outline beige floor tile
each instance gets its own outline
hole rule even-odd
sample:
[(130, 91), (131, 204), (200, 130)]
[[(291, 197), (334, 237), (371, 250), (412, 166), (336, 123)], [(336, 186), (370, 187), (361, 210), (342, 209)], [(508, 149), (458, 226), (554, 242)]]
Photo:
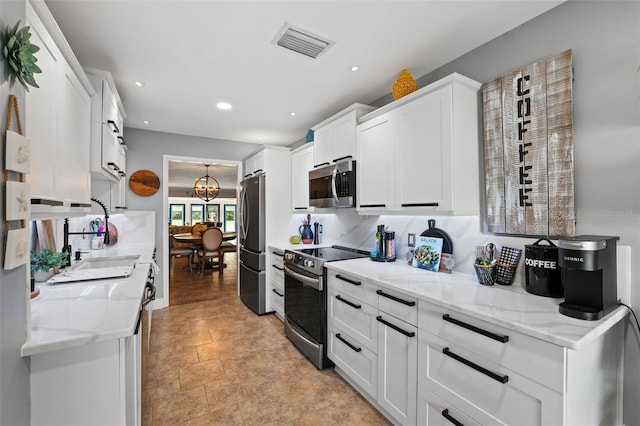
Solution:
[(185, 424), (188, 419), (195, 418), (209, 414), (209, 410), (204, 387), (198, 387), (175, 393), (164, 397), (158, 398), (153, 401), (153, 422), (160, 424)]
[(180, 388), (184, 390), (195, 387), (204, 385), (226, 377), (224, 369), (220, 360), (214, 359), (183, 367), (179, 369), (180, 383)]

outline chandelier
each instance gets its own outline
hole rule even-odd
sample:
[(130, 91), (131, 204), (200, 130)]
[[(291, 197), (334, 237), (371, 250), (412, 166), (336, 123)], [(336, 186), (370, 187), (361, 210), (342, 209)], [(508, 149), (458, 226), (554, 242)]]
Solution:
[(208, 176), (208, 168), (211, 164), (205, 164), (206, 170), (205, 176), (200, 177), (196, 180), (193, 188), (195, 196), (207, 202), (211, 201), (219, 195), (220, 187), (218, 182), (215, 178)]

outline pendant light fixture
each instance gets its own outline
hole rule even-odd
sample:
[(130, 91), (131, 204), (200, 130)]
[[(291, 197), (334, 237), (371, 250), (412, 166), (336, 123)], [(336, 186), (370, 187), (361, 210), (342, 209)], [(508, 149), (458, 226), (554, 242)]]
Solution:
[(219, 194), (220, 188), (218, 181), (214, 178), (208, 175), (208, 168), (211, 164), (205, 164), (206, 170), (205, 175), (201, 177), (196, 180), (193, 188), (195, 196), (207, 202), (208, 202), (216, 198)]

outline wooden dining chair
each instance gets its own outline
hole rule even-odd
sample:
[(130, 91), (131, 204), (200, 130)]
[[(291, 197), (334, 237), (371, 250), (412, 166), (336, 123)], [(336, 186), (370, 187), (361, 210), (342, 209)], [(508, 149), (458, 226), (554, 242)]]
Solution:
[(222, 274), (223, 265), (219, 250), (223, 237), (222, 231), (218, 228), (209, 228), (202, 233), (202, 241), (201, 243), (202, 247), (196, 252), (200, 259), (200, 271), (203, 275), (206, 262), (217, 257), (219, 266), (219, 273)]
[[(237, 252), (237, 246), (234, 238), (234, 240), (222, 242), (219, 249), (220, 253), (220, 262), (223, 268), (224, 266), (224, 254), (228, 252)], [(222, 273), (222, 269), (221, 272), (219, 273)]]
[(172, 261), (176, 257), (187, 256), (189, 265), (189, 271), (191, 271), (192, 259), (193, 251), (191, 247), (181, 246), (173, 235), (170, 235), (170, 256)]

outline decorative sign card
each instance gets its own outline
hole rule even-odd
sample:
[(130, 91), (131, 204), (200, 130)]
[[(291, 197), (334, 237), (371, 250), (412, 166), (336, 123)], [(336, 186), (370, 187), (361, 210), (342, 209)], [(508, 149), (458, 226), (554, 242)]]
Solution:
[(573, 236), (575, 232), (573, 145), (572, 52), (568, 50), (514, 71), (483, 85), (484, 145), (487, 219), (489, 232), (522, 235), (545, 236)]
[(430, 270), (436, 272), (438, 272), (442, 253), (443, 239), (431, 237), (421, 236), (417, 237), (416, 246), (414, 250), (414, 258), (412, 264), (413, 267)]

